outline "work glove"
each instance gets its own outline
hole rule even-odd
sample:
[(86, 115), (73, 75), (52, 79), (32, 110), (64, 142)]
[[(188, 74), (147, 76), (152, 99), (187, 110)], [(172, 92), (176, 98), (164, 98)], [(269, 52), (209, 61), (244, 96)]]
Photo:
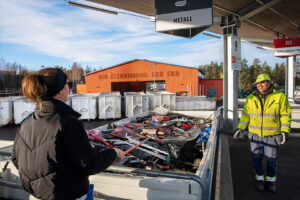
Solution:
[(233, 139), (237, 139), (241, 137), (243, 135), (243, 131), (239, 129), (237, 129), (233, 136)]
[(285, 132), (281, 132), (281, 144), (285, 144), (287, 142), (288, 138), (288, 133)]

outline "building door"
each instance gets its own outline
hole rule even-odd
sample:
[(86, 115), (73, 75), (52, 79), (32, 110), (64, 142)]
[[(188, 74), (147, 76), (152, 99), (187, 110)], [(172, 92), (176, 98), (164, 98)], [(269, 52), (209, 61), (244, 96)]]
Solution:
[(218, 95), (218, 89), (216, 88), (208, 88), (207, 91), (207, 97), (216, 97), (217, 99)]
[(125, 91), (126, 92), (145, 92), (146, 90), (146, 82), (143, 82), (138, 81), (134, 82), (112, 82), (111, 84), (112, 92), (117, 91), (119, 91), (123, 97)]

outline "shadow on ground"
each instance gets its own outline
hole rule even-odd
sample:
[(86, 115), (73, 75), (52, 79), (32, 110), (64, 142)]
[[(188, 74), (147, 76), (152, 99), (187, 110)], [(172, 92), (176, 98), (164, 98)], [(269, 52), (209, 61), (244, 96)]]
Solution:
[(299, 154), (300, 150), (300, 139), (292, 138), (288, 140), (287, 144), (281, 146), (280, 152), (280, 156), (278, 162), (277, 185), (278, 192), (275, 194), (268, 191), (259, 192), (255, 189), (254, 185), (255, 181), (254, 176), (250, 154), (250, 149), (248, 141), (245, 140), (241, 141), (233, 141), (231, 138), (229, 141), (230, 147), (230, 155), (232, 175), (234, 192), (234, 199), (237, 200), (300, 200), (300, 175), (299, 171), (300, 163), (300, 158)]

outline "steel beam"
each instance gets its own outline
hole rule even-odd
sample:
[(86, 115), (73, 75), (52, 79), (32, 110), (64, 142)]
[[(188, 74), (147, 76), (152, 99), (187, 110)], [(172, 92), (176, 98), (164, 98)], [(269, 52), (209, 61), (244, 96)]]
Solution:
[[(256, 2), (260, 5), (255, 9), (251, 11), (247, 12), (245, 13), (247, 14), (242, 15), (241, 20), (247, 19), (248, 18), (252, 18), (250, 17), (254, 16), (259, 13), (265, 10), (278, 3), (283, 0), (273, 0), (269, 2), (264, 4), (263, 2), (259, 1)], [(240, 11), (237, 13), (241, 13)]]
[(294, 93), (295, 85), (296, 65), (296, 56), (289, 56), (291, 57), (287, 57), (287, 65), (286, 70), (288, 73), (286, 75), (286, 82), (287, 86), (286, 87), (287, 89), (286, 94), (290, 102), (294, 102)]
[[(227, 28), (223, 28), (223, 50), (224, 54), (223, 69), (223, 91), (224, 97), (223, 95), (224, 117), (224, 129), (232, 131), (236, 129), (238, 124), (238, 74), (240, 69), (241, 49), (241, 41), (239, 37), (237, 37), (237, 30), (239, 23), (233, 23), (230, 19), (228, 15), (227, 18), (224, 18), (222, 25)], [(231, 23), (236, 24), (236, 26), (229, 27)], [(239, 61), (239, 68), (235, 68), (238, 64)], [(234, 59), (239, 58), (236, 60)]]
[(287, 21), (291, 24), (297, 27), (299, 27), (299, 25), (291, 20), (287, 17), (276, 10), (270, 7), (272, 6), (265, 4), (259, 0), (255, 0), (262, 5), (263, 5), (263, 7), (265, 6), (274, 13), (281, 17)]

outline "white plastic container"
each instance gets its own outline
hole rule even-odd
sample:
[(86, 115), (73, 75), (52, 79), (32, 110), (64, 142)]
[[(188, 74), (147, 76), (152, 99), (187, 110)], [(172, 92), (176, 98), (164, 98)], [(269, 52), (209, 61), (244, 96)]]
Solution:
[(176, 96), (176, 110), (181, 111), (186, 111), (205, 110), (215, 110), (216, 106), (216, 101), (212, 100), (208, 100), (207, 97), (203, 96)]
[(66, 104), (70, 106), (71, 108), (72, 106), (72, 97), (76, 95), (77, 94), (70, 94), (69, 93), (68, 98), (66, 102)]
[(121, 96), (119, 92), (112, 92), (108, 93), (101, 93), (98, 97), (99, 119), (112, 119), (121, 118)]
[(126, 117), (131, 117), (139, 114), (144, 113), (149, 111), (149, 96), (142, 92), (126, 92), (124, 93), (125, 97), (126, 115)]
[(170, 110), (175, 110), (175, 105), (176, 97), (175, 93), (172, 93), (164, 91), (160, 91), (156, 92), (147, 92), (149, 99), (149, 110), (151, 110), (155, 109), (155, 108), (160, 106), (166, 108)]
[(72, 102), (71, 104), (73, 109), (81, 114), (81, 117), (78, 119), (88, 119), (86, 120), (92, 119), (96, 119), (96, 118), (98, 114), (97, 96), (99, 96), (99, 93), (91, 93), (89, 94), (82, 94), (73, 96), (71, 102)]
[(32, 113), (33, 113), (36, 107), (37, 106), (33, 103), (29, 101), (24, 97), (19, 97), (21, 98), (17, 98), (13, 99), (13, 112), (14, 120), (15, 124), (19, 124), (28, 116)]
[(8, 124), (13, 122), (13, 114), (12, 99), (7, 97), (4, 97), (0, 98), (0, 127)]

